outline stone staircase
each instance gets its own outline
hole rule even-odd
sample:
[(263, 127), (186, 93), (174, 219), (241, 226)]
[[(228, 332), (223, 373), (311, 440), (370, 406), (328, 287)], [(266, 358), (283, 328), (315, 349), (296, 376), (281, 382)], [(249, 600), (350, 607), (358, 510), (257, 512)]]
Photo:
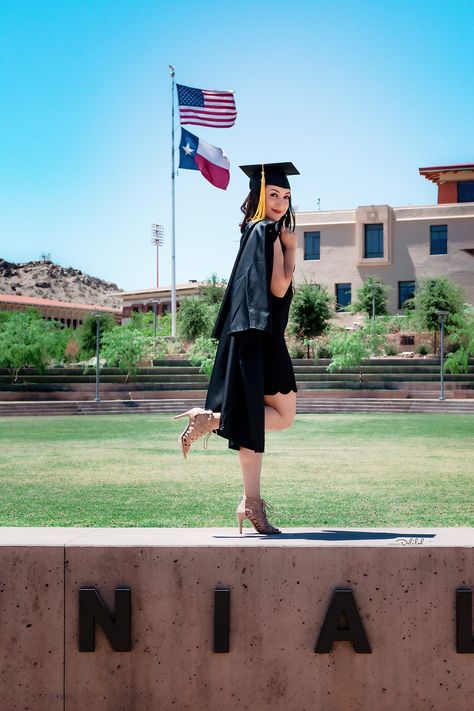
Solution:
[[(140, 368), (132, 383), (125, 383), (123, 374), (116, 368), (103, 368), (100, 374), (100, 402), (95, 402), (95, 374), (92, 370), (85, 376), (81, 368), (51, 368), (42, 376), (33, 369), (27, 369), (17, 384), (11, 384), (7, 371), (0, 369), (0, 416), (10, 414), (97, 414), (135, 412), (163, 412), (176, 413), (205, 403), (208, 378), (199, 372), (199, 368), (184, 360), (162, 360), (155, 362), (153, 367)], [(469, 373), (457, 375), (445, 374), (445, 400), (440, 402), (439, 359), (418, 359), (387, 358), (365, 360), (360, 368), (348, 368), (331, 374), (326, 371), (329, 360), (321, 359), (316, 363), (303, 359), (292, 359), (298, 388), (297, 412), (471, 412), (474, 408), (474, 359), (469, 360)]]
[[(40, 401), (0, 402), (0, 417), (28, 415), (48, 415), (55, 416), (78, 415), (136, 414), (168, 414), (172, 416), (196, 406), (204, 407), (204, 399), (185, 398), (181, 399), (168, 398), (153, 400), (102, 400), (98, 402), (92, 401)], [(474, 399), (468, 400), (457, 399), (441, 401), (424, 399), (346, 398), (297, 398), (296, 414), (323, 413), (391, 413), (395, 412), (408, 413), (441, 413), (474, 414)]]

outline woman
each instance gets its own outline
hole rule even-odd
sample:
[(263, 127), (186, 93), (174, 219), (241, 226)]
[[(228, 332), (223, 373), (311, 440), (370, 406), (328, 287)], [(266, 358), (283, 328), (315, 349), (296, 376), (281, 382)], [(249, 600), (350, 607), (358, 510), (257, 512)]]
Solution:
[(269, 523), (266, 516), (266, 502), (260, 497), (260, 481), (265, 431), (285, 429), (291, 425), (295, 417), (297, 388), (293, 369), (284, 338), (293, 291), (292, 282), (296, 254), (295, 217), (291, 202), (291, 191), (287, 176), (299, 173), (291, 163), (240, 166), (250, 179), (250, 191), (241, 208), (244, 218), (241, 224), (242, 240), (212, 334), (219, 342), (207, 393), (205, 408), (194, 408), (173, 418), (189, 417), (189, 422), (179, 439), (185, 458), (192, 443), (205, 434), (209, 437), (212, 432), (229, 440), (229, 448), (238, 450), (243, 479), (244, 494), (236, 512), (241, 534), (243, 521), (246, 517), (259, 533), (276, 534), (282, 532)]

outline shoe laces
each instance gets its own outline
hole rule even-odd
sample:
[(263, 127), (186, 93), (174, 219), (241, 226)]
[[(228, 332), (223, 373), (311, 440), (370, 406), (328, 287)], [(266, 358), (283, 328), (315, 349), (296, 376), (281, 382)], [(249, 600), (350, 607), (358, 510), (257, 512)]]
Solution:
[(216, 431), (212, 430), (205, 435), (204, 440), (204, 448), (207, 449), (208, 449), (207, 445), (208, 443), (210, 436)]

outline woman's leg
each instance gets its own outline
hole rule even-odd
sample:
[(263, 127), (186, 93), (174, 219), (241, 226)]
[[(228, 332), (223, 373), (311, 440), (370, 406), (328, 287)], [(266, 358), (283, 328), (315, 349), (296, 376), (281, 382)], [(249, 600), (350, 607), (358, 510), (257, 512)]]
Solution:
[[(277, 431), (290, 427), (293, 422), (296, 411), (296, 394), (293, 390), (288, 393), (278, 393), (271, 395), (264, 395), (265, 423), (265, 431)], [(244, 447), (240, 447), (239, 452), (239, 459), (243, 477), (244, 495), (250, 498), (260, 498), (260, 481), (262, 461), (262, 453)], [(214, 417), (220, 418), (220, 413), (213, 413)]]
[[(264, 395), (265, 411), (265, 431), (271, 431), (284, 429), (289, 427), (293, 422), (296, 411), (296, 393), (292, 391), (286, 394), (278, 393), (271, 395)], [(213, 416), (220, 419), (220, 413), (214, 411)]]
[[(277, 393), (273, 395), (264, 395), (265, 411), (265, 431), (280, 430), (291, 426), (296, 412), (296, 393), (292, 391), (286, 394), (281, 393)], [(260, 483), (262, 460), (263, 454), (240, 446), (239, 453), (239, 459), (243, 478), (244, 496), (251, 498), (261, 498), (260, 493)]]

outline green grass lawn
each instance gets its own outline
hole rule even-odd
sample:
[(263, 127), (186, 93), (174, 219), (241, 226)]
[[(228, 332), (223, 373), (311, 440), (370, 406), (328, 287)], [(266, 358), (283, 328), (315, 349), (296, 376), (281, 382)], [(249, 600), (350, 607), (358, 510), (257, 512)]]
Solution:
[[(0, 418), (0, 526), (78, 526), (187, 527), (236, 526), (235, 512), (242, 490), (238, 453), (229, 449), (226, 439), (212, 435), (205, 451), (202, 439), (195, 443), (185, 462), (176, 442), (185, 420), (173, 421), (169, 415), (135, 415)], [(266, 451), (263, 457), (262, 495), (275, 509), (269, 520), (280, 527), (301, 526), (311, 527), (474, 526), (474, 419), (471, 415), (405, 414), (298, 414), (291, 429), (266, 433)]]

